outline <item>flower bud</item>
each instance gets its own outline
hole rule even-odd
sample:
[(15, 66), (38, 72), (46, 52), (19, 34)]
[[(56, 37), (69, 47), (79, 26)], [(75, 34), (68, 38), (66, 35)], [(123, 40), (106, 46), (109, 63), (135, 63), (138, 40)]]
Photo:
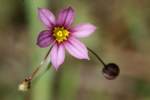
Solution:
[(102, 71), (105, 78), (109, 80), (113, 80), (114, 79), (119, 75), (120, 71), (119, 67), (117, 67), (119, 66), (113, 63), (108, 63), (110, 64), (105, 65)]
[(24, 79), (26, 80), (22, 81), (18, 88), (20, 90), (18, 91), (22, 91), (25, 92), (29, 90), (31, 85), (31, 80), (29, 79)]

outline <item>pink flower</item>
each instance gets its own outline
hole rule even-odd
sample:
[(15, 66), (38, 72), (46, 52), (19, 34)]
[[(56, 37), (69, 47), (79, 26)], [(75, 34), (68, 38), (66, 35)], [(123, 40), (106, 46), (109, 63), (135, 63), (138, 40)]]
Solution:
[(46, 27), (46, 30), (43, 31), (39, 33), (39, 35), (37, 39), (37, 45), (42, 48), (44, 48), (49, 46), (53, 47), (52, 48), (50, 52), (50, 59), (53, 66), (53, 67), (57, 70), (61, 64), (63, 64), (65, 57), (65, 50), (67, 51), (73, 56), (78, 59), (89, 59), (88, 55), (88, 51), (85, 45), (78, 40), (78, 38), (82, 38), (87, 37), (93, 33), (91, 32), (94, 32), (96, 28), (95, 26), (89, 23), (81, 24), (74, 27), (71, 26), (74, 20), (74, 12), (73, 8), (69, 7), (65, 9), (64, 9), (61, 11), (60, 12), (57, 19), (56, 18), (53, 13), (49, 10), (44, 8), (40, 8), (38, 9), (38, 13), (39, 17), (43, 23)]

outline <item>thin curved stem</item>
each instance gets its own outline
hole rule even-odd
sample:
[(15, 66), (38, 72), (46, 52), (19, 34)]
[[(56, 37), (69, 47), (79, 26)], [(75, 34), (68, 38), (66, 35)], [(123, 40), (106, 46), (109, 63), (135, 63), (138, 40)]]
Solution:
[(102, 62), (103, 66), (107, 66), (106, 65), (102, 59), (91, 49), (87, 47), (88, 50), (100, 61), (101, 64)]
[[(39, 78), (39, 76), (43, 75), (51, 66), (51, 64), (47, 64), (49, 65), (46, 67), (47, 68), (43, 70), (45, 71), (39, 74), (37, 73), (39, 73), (39, 69), (40, 71), (42, 67), (45, 63), (51, 50), (51, 47), (47, 53), (44, 58), (34, 71), (27, 77), (19, 84), (19, 90), (21, 91), (25, 91), (29, 90), (31, 86), (31, 82), (32, 82), (34, 77), (38, 74), (38, 78)], [(36, 76), (36, 78), (37, 78), (37, 77)]]
[(32, 80), (33, 78), (38, 72), (47, 59), (48, 56), (51, 50), (51, 47), (48, 52), (46, 54), (44, 58), (41, 62), (39, 66), (38, 64), (38, 66), (31, 74), (28, 78), (28, 79)]

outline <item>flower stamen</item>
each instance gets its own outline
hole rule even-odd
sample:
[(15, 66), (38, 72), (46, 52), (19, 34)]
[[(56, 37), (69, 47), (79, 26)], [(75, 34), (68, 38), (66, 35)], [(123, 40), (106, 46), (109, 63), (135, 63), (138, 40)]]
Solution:
[(69, 34), (70, 32), (68, 30), (63, 27), (55, 27), (53, 31), (53, 35), (55, 39), (58, 43), (60, 43), (66, 40), (67, 40), (68, 36), (69, 38)]

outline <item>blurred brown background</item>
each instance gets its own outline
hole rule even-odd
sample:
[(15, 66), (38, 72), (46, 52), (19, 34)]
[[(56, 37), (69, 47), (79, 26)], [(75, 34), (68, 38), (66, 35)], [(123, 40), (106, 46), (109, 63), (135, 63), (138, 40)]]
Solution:
[[(0, 0), (0, 71), (0, 100), (150, 100), (150, 38), (150, 0)], [(33, 86), (29, 92), (23, 93), (18, 91), (18, 83), (22, 80), (33, 70), (35, 66), (39, 64), (47, 49), (42, 49), (36, 46), (36, 39), (38, 34), (43, 28), (41, 23), (37, 15), (37, 8), (42, 7), (46, 7), (52, 10), (56, 15), (60, 9), (67, 6), (71, 6), (75, 9), (76, 13), (76, 17), (75, 24), (82, 22), (89, 22), (95, 24), (97, 27), (97, 31), (89, 38), (82, 40), (87, 46), (91, 48), (99, 55), (103, 58), (106, 63), (113, 62), (117, 63), (120, 67), (121, 72), (119, 76), (116, 80), (111, 81), (104, 78), (101, 71), (103, 67), (94, 56), (90, 54), (91, 59), (89, 62), (79, 61), (68, 55), (64, 65), (57, 72), (52, 69), (48, 72), (49, 74), (42, 77), (38, 82), (33, 84)]]

